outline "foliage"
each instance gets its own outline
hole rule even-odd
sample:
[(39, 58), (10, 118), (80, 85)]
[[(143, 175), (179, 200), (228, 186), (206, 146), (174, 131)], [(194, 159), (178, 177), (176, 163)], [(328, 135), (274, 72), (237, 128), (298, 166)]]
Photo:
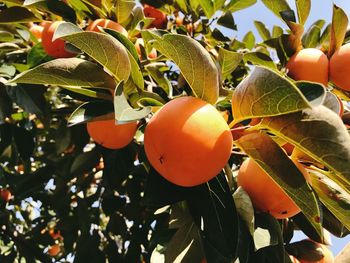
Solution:
[[(2, 198), (0, 216), (0, 262), (146, 262), (201, 262), (203, 258), (210, 262), (290, 262), (288, 254), (312, 256), (307, 260), (318, 260), (322, 255), (310, 253), (316, 248), (291, 243), (294, 230), (300, 229), (314, 241), (327, 244), (326, 230), (339, 237), (349, 235), (350, 223), (349, 207), (350, 179), (349, 93), (331, 83), (327, 86), (307, 81), (296, 81), (288, 77), (285, 66), (289, 58), (301, 48), (319, 48), (330, 57), (343, 44), (349, 41), (348, 20), (341, 7), (334, 6), (331, 25), (320, 19), (304, 30), (311, 6), (310, 0), (296, 0), (296, 13), (286, 1), (262, 0), (263, 4), (285, 23), (285, 29), (275, 25), (271, 31), (261, 21), (254, 21), (259, 37), (249, 31), (242, 40), (227, 38), (221, 27), (237, 31), (233, 12), (255, 5), (255, 0), (207, 0), (141, 1), (164, 12), (168, 17), (166, 29), (149, 28), (155, 18), (145, 17), (142, 5), (134, 0), (5, 0), (0, 12), (0, 186), (13, 194), (9, 200)], [(234, 146), (230, 160), (218, 175), (206, 183), (192, 187), (181, 187), (168, 182), (150, 165), (143, 147), (144, 130), (153, 113), (170, 100), (185, 95), (194, 96), (213, 104), (219, 111), (228, 115)], [(255, 211), (248, 196), (236, 183), (237, 171), (246, 155), (256, 160), (298, 205), (302, 212), (291, 218), (277, 220), (267, 213)], [(138, 130), (132, 142), (122, 149), (108, 149), (93, 142), (86, 130), (86, 122), (114, 119), (120, 124), (138, 121)], [(55, 31), (54, 38), (66, 41), (65, 48), (77, 54), (72, 58), (53, 58), (47, 55), (40, 41), (29, 30), (33, 22), (64, 20)], [(116, 21), (128, 31), (128, 37), (112, 29), (105, 28), (98, 32), (84, 31), (88, 24), (98, 18), (106, 18)], [(299, 159), (309, 170), (313, 183), (300, 182), (300, 173), (282, 148), (288, 142), (295, 147), (292, 157)], [(134, 43), (140, 36), (145, 42), (138, 55)], [(58, 255), (50, 255), (50, 247), (59, 245)], [(157, 50), (157, 58), (147, 57), (153, 48)], [(249, 125), (250, 121), (258, 119), (258, 125)], [(339, 117), (340, 107), (344, 107), (344, 114)], [(325, 100), (326, 96), (334, 96), (332, 100)]]

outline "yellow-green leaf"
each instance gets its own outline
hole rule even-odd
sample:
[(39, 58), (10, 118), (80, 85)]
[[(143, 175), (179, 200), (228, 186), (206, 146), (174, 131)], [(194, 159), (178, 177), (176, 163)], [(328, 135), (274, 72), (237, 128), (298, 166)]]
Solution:
[(306, 108), (310, 108), (311, 106), (298, 88), (290, 81), (281, 75), (274, 71), (266, 68), (257, 66), (250, 75), (241, 82), (237, 87), (234, 92), (232, 100), (233, 105), (232, 112), (236, 123), (246, 119), (256, 118), (270, 116), (275, 116), (293, 112), (296, 112)]
[(328, 52), (328, 56), (331, 57), (334, 52), (338, 49), (340, 48), (343, 43), (347, 29), (348, 25), (348, 18), (344, 10), (339, 7), (335, 5), (333, 7), (333, 13), (331, 30), (330, 35), (330, 44)]
[(223, 77), (224, 78), (231, 74), (237, 67), (242, 60), (243, 56), (243, 54), (224, 49), (225, 48), (220, 48), (219, 51), (219, 61), (221, 68), (221, 70)]
[(300, 24), (304, 25), (309, 15), (311, 8), (311, 0), (295, 0), (298, 14), (298, 20)]

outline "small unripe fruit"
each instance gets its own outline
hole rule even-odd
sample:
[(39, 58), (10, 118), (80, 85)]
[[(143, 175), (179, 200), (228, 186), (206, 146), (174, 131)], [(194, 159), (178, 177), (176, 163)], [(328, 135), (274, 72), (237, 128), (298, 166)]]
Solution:
[(295, 80), (302, 80), (315, 82), (320, 83), (326, 86), (328, 82), (329, 62), (327, 56), (321, 51), (317, 49), (313, 48), (307, 48), (299, 51), (294, 54), (289, 60), (286, 66), (288, 70), (288, 75)]

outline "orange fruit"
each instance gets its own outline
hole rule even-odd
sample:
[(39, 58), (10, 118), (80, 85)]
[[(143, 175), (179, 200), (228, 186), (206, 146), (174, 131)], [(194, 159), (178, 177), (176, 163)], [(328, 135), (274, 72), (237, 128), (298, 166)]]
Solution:
[(104, 19), (100, 18), (91, 22), (86, 29), (86, 31), (88, 31), (101, 32), (98, 27), (99, 25), (99, 27), (111, 29), (119, 32), (128, 37), (128, 33), (123, 26), (122, 26), (118, 23), (108, 19)]
[(164, 105), (150, 120), (145, 130), (144, 137), (144, 143), (146, 155), (152, 166), (167, 180), (177, 185), (189, 187), (204, 183), (216, 176), (226, 164), (231, 154), (232, 144), (232, 136), (229, 127), (219, 112), (211, 105), (200, 99), (192, 97), (181, 97), (173, 100)]
[[(242, 164), (239, 170), (237, 178), (237, 182), (248, 194), (254, 206), (257, 210), (270, 213), (273, 216), (278, 219), (284, 219), (295, 215), (300, 212), (300, 209), (294, 202), (282, 189), (253, 159), (247, 158)], [(310, 177), (305, 168), (295, 160), (294, 162), (302, 173), (308, 182), (310, 181)]]
[(321, 260), (315, 261), (309, 261), (300, 259), (300, 263), (332, 263), (334, 262), (334, 258), (333, 254), (329, 248), (325, 245), (318, 243), (314, 242), (322, 249), (324, 256)]
[(349, 73), (350, 63), (350, 43), (349, 43), (342, 46), (334, 53), (330, 59), (330, 79), (335, 85), (344, 90), (349, 91), (350, 91), (350, 77)]
[(294, 54), (289, 60), (286, 66), (288, 70), (288, 75), (295, 80), (302, 80), (316, 82), (320, 83), (326, 86), (328, 81), (329, 62), (327, 56), (323, 52), (318, 49), (312, 48), (307, 48), (299, 51)]
[[(140, 45), (144, 46), (145, 48), (144, 42), (142, 38), (137, 38), (135, 43), (135, 47), (137, 52), (139, 56), (140, 58), (141, 56), (141, 50)], [(157, 57), (157, 53), (156, 49), (152, 48), (152, 49), (148, 54), (148, 58), (153, 59)]]
[(124, 147), (129, 144), (132, 140), (136, 132), (137, 128), (137, 122), (132, 122), (124, 124), (115, 124), (115, 119), (111, 120), (107, 120), (88, 122), (87, 125), (87, 130), (91, 138), (97, 143), (107, 148), (112, 149), (119, 149)]
[(42, 35), (42, 43), (43, 47), (48, 55), (55, 58), (64, 58), (73, 57), (76, 55), (73, 53), (69, 52), (65, 50), (65, 41), (61, 39), (57, 39), (54, 41), (52, 41), (53, 36), (55, 31), (60, 23), (64, 22), (62, 21), (56, 21), (52, 23), (46, 23), (43, 30)]
[(5, 202), (9, 202), (9, 201), (12, 197), (12, 196), (11, 192), (7, 189), (0, 189), (0, 198)]
[(29, 29), (29, 30), (36, 39), (41, 40), (43, 29), (44, 31), (44, 27), (39, 25), (33, 24)]
[(150, 27), (154, 27), (159, 29), (163, 29), (166, 28), (167, 24), (167, 15), (161, 11), (151, 6), (145, 4), (143, 9), (145, 17), (151, 18), (155, 18), (154, 19), (151, 24)]
[(52, 246), (48, 249), (48, 254), (52, 257), (56, 257), (60, 252), (61, 250), (60, 245), (56, 244)]

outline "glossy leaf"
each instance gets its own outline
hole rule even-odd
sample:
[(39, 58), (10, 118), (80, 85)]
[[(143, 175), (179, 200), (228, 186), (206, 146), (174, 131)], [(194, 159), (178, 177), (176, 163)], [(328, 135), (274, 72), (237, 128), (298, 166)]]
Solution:
[(187, 82), (197, 97), (202, 99), (210, 103), (215, 103), (218, 98), (219, 92), (219, 73), (217, 68), (208, 51), (200, 44), (195, 40), (187, 36), (171, 34), (166, 34), (161, 37), (150, 31), (147, 31), (149, 36), (151, 34), (154, 40), (149, 43), (149, 45), (153, 46), (163, 54), (174, 61), (178, 66)]
[(280, 137), (296, 146), (297, 148), (317, 161), (325, 165), (337, 174), (331, 178), (341, 185), (345, 183), (349, 187), (350, 179), (350, 136), (338, 115), (322, 105), (311, 109), (306, 109), (300, 112), (281, 116), (263, 119), (261, 125)]
[(330, 46), (328, 52), (328, 56), (331, 57), (334, 52), (338, 49), (340, 48), (343, 43), (347, 29), (348, 25), (348, 18), (344, 10), (339, 7), (335, 5), (333, 6), (332, 27), (331, 25), (330, 39)]
[(225, 5), (225, 10), (232, 11), (230, 12), (235, 12), (249, 7), (253, 5), (258, 1), (256, 0), (230, 0), (226, 6)]
[(262, 0), (262, 3), (269, 9), (277, 16), (282, 19), (281, 15), (280, 13), (287, 10), (291, 10), (291, 9), (287, 1), (285, 0)]
[(254, 24), (259, 34), (263, 40), (264, 41), (265, 41), (271, 38), (271, 35), (269, 31), (264, 23), (260, 21), (254, 21)]
[(308, 220), (319, 233), (322, 233), (322, 229), (319, 221), (320, 213), (315, 194), (311, 190), (304, 177), (300, 171), (278, 145), (278, 144), (273, 141), (271, 137), (263, 133), (252, 133), (246, 135), (235, 141), (235, 144), (243, 150), (249, 156), (254, 159), (257, 163), (283, 190), (298, 206), (303, 212), (308, 219)]
[(44, 84), (66, 86), (95, 87), (100, 87), (113, 88), (115, 84), (114, 80), (96, 64), (77, 58), (62, 58), (47, 62), (20, 74), (10, 81), (10, 83)]
[(232, 112), (236, 123), (246, 119), (269, 116), (275, 116), (298, 111), (310, 107), (310, 105), (306, 99), (299, 90), (295, 87), (293, 83), (289, 81), (284, 77), (269, 69), (261, 67), (256, 67), (251, 74), (238, 85), (234, 92), (232, 100), (233, 102), (233, 107)]
[(252, 31), (250, 31), (243, 37), (243, 41), (248, 49), (250, 49), (250, 50), (254, 48), (255, 44), (255, 37)]
[(320, 27), (314, 25), (306, 32), (302, 38), (303, 47), (306, 48), (316, 48), (320, 40), (321, 35), (321, 31)]
[(136, 121), (146, 117), (151, 111), (151, 107), (147, 107), (140, 109), (133, 109), (129, 104), (127, 100), (123, 91), (124, 82), (120, 82), (116, 88), (115, 90), (114, 99), (114, 106), (115, 118), (118, 123), (124, 123)]
[(67, 30), (67, 23), (62, 23), (57, 28), (54, 35), (54, 39), (61, 38), (67, 41), (87, 54), (100, 64), (109, 72), (119, 81), (123, 80), (127, 80), (130, 74), (131, 66), (126, 48), (117, 40), (111, 36), (106, 34), (101, 33), (84, 31), (82, 32), (76, 32), (80, 29), (73, 29), (72, 31), (73, 26), (70, 26), (69, 30)]
[(35, 22), (39, 22), (42, 20), (41, 19), (35, 16), (34, 13), (30, 12), (27, 8), (17, 6), (13, 6), (6, 9), (3, 9), (0, 13), (0, 24), (15, 23), (22, 23)]
[(304, 25), (309, 15), (311, 8), (311, 0), (295, 0), (296, 4), (298, 16), (298, 22), (303, 25)]
[(219, 62), (221, 67), (221, 71), (224, 78), (231, 74), (237, 67), (242, 60), (243, 56), (243, 54), (236, 52), (235, 52), (221, 48), (219, 50)]

